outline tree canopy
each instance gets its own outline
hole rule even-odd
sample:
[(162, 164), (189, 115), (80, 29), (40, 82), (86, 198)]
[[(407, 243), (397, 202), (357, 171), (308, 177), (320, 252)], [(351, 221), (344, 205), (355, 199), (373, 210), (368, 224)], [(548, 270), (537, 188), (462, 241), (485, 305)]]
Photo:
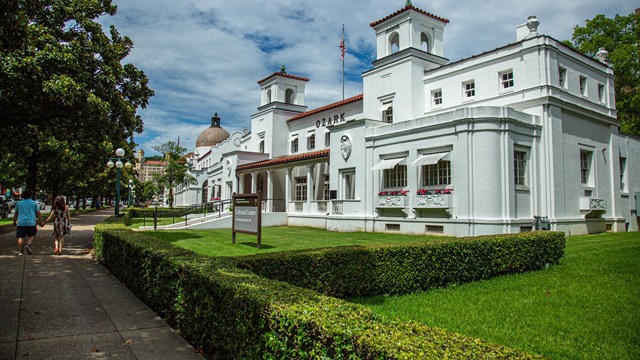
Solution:
[(640, 14), (630, 14), (625, 16), (617, 15), (613, 18), (608, 18), (603, 15), (598, 15), (592, 19), (587, 20), (584, 27), (575, 26), (570, 46), (589, 56), (594, 57), (601, 47), (609, 51), (609, 59), (615, 75), (615, 83), (616, 105), (622, 131), (640, 136), (640, 55), (638, 47), (640, 46)]
[(116, 148), (121, 147), (130, 153), (134, 146), (133, 135), (143, 131), (143, 120), (137, 113), (138, 109), (146, 107), (153, 92), (148, 86), (148, 77), (131, 63), (122, 63), (134, 47), (132, 40), (119, 34), (115, 27), (111, 26), (107, 35), (97, 21), (100, 16), (115, 15), (117, 7), (108, 0), (6, 0), (0, 7), (2, 18), (0, 22), (0, 105), (2, 111), (4, 136), (0, 138), (0, 149), (3, 154), (12, 154), (7, 161), (0, 162), (0, 172), (4, 172), (4, 166), (11, 166), (16, 177), (4, 180), (14, 186), (25, 185), (29, 188), (43, 187), (49, 191), (83, 192), (89, 194), (103, 189), (106, 175), (105, 163)]
[(156, 176), (156, 181), (162, 185), (169, 189), (169, 203), (170, 207), (173, 207), (174, 198), (173, 189), (175, 185), (182, 184), (192, 184), (195, 182), (195, 178), (188, 173), (184, 156), (186, 152), (186, 148), (179, 146), (175, 141), (170, 141), (158, 146), (154, 146), (153, 149), (161, 153), (167, 164), (164, 173)]

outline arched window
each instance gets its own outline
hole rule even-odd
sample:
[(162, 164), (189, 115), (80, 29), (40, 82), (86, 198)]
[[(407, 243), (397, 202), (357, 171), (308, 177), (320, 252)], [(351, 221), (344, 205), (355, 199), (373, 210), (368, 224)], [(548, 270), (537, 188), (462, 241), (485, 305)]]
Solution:
[(294, 91), (291, 89), (287, 89), (285, 93), (285, 103), (290, 104), (292, 104), (294, 101)]
[(265, 151), (265, 146), (264, 139), (262, 139), (259, 144), (259, 151), (260, 153), (264, 153)]
[(395, 32), (391, 34), (389, 38), (389, 49), (391, 54), (395, 53), (399, 51), (399, 36), (397, 32)]
[(268, 104), (272, 102), (272, 100), (271, 89), (268, 89), (266, 93), (266, 103)]
[(429, 41), (428, 37), (425, 33), (421, 33), (421, 37), (420, 50), (427, 52), (429, 52), (430, 48), (429, 47)]

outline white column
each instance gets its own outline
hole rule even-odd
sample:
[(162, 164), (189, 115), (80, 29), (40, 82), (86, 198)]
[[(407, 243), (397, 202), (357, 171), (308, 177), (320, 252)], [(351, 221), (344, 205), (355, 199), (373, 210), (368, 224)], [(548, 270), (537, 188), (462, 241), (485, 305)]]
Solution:
[(244, 188), (244, 174), (238, 176), (238, 192), (239, 194), (243, 194), (245, 193)]
[(289, 203), (291, 199), (291, 190), (292, 186), (291, 182), (292, 180), (291, 176), (292, 170), (291, 168), (287, 168), (286, 171), (285, 192), (285, 208), (288, 213), (289, 211)]
[(257, 193), (257, 177), (258, 173), (254, 173), (256, 172), (252, 173), (251, 174), (251, 192), (253, 193)]
[(267, 171), (267, 192), (266, 196), (268, 200), (267, 199), (266, 205), (267, 209), (265, 210), (268, 212), (272, 212), (273, 210), (273, 175), (271, 170)]
[(313, 173), (314, 165), (308, 165), (307, 168), (307, 176), (306, 174), (307, 180), (307, 204), (306, 209), (307, 207), (307, 212), (312, 212), (311, 205), (312, 207), (311, 202), (313, 198), (314, 193), (313, 192), (313, 182), (314, 184)]

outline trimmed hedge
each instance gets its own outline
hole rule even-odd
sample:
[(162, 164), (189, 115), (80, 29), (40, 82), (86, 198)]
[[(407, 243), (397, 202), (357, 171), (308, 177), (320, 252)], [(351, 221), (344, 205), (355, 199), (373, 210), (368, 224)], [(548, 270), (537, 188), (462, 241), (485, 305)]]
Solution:
[(326, 295), (342, 298), (388, 294), (401, 294), (427, 290), (431, 288), (485, 279), (501, 275), (541, 269), (546, 265), (557, 263), (564, 254), (565, 238), (563, 232), (526, 232), (513, 235), (498, 235), (424, 242), (419, 243), (346, 247), (279, 253), (270, 253), (234, 258), (238, 266), (269, 278), (288, 282), (298, 286), (314, 290)]
[(167, 242), (111, 224), (97, 226), (94, 246), (97, 258), (138, 296), (197, 348), (201, 348), (210, 359), (280, 359), (284, 358), (307, 359), (325, 358), (346, 359), (489, 358), (531, 359), (540, 357), (417, 323), (394, 322), (383, 320), (361, 305), (353, 304), (284, 282), (270, 279), (238, 267), (233, 259), (205, 257), (176, 247)]

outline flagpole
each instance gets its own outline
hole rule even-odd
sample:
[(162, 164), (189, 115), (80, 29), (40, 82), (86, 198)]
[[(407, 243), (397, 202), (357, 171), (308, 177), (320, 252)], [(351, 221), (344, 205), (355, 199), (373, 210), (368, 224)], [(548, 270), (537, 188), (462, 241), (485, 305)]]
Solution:
[[(344, 59), (345, 55), (343, 55), (342, 58), (342, 99), (343, 101), (345, 97), (344, 92), (345, 94), (344, 87), (344, 72), (345, 74), (344, 67)], [(346, 49), (346, 44), (344, 44), (344, 24), (342, 24), (342, 40), (344, 48)]]

